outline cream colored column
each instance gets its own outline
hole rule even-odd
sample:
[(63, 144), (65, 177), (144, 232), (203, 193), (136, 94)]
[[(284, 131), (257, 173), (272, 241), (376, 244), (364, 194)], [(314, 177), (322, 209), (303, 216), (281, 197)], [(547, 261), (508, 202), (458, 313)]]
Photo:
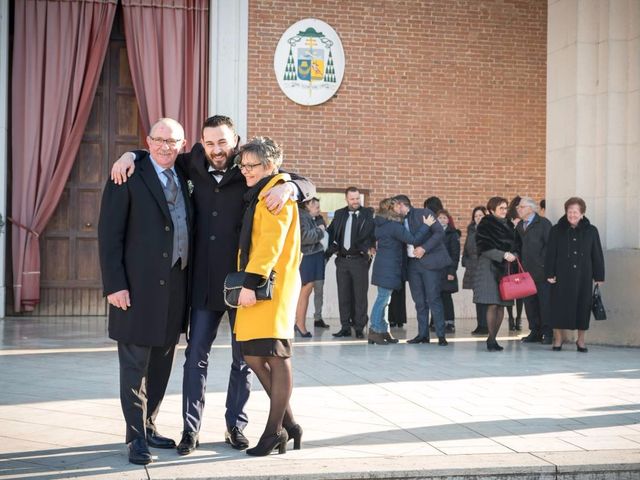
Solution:
[(594, 338), (604, 343), (640, 345), (640, 297), (635, 290), (640, 282), (640, 184), (640, 64), (640, 0), (550, 0), (548, 8), (547, 105), (547, 198), (548, 216), (555, 222), (563, 213), (563, 203), (569, 196), (582, 196), (587, 202), (587, 216), (598, 227), (606, 253), (607, 269), (606, 298), (614, 318), (606, 326), (592, 325)]
[(247, 101), (248, 57), (248, 0), (211, 0), (210, 7), (210, 59), (209, 82), (209, 115), (219, 114), (228, 116), (234, 120), (238, 132), (245, 141), (247, 136)]
[[(8, 39), (9, 23), (9, 6), (8, 2), (0, 2), (0, 214), (3, 222), (6, 222), (7, 171), (8, 159), (8, 100), (9, 78), (9, 67), (8, 63), (9, 55), (9, 43)], [(5, 278), (6, 264), (7, 234), (6, 236), (6, 225), (1, 229), (0, 236), (0, 318), (4, 318), (5, 314), (6, 292)]]

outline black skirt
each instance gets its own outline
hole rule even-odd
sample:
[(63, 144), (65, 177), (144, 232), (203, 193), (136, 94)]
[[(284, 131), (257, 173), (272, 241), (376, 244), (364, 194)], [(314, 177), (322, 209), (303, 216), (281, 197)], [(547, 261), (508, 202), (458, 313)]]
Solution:
[(292, 354), (292, 348), (291, 341), (287, 339), (265, 338), (237, 342), (240, 344), (242, 352), (244, 356), (252, 356), (273, 357), (290, 358)]

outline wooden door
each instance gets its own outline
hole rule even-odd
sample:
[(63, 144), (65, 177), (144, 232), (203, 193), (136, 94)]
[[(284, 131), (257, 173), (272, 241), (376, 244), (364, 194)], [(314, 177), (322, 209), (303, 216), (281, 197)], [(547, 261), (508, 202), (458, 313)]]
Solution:
[(56, 211), (41, 238), (41, 301), (33, 315), (107, 315), (106, 302), (103, 296), (98, 254), (97, 230), (102, 192), (112, 164), (123, 152), (139, 147), (142, 136), (137, 105), (129, 68), (125, 43), (117, 17), (91, 113), (74, 166)]

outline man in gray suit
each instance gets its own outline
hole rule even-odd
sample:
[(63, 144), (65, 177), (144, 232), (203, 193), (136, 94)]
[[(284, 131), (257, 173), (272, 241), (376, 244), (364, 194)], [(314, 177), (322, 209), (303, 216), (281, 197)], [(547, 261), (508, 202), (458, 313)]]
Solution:
[[(446, 346), (444, 310), (441, 298), (441, 286), (444, 268), (451, 264), (451, 259), (444, 244), (444, 230), (438, 221), (429, 227), (429, 232), (423, 244), (414, 248), (411, 245), (407, 246), (408, 265), (407, 270), (409, 286), (416, 308), (418, 324), (418, 335), (407, 342), (413, 344), (430, 343), (428, 321), (430, 309), (433, 315), (439, 346)], [(404, 217), (404, 225), (412, 234), (417, 235), (418, 231), (423, 224), (423, 219), (434, 214), (431, 210), (413, 208), (408, 197), (404, 195), (394, 197), (395, 202), (394, 211)]]

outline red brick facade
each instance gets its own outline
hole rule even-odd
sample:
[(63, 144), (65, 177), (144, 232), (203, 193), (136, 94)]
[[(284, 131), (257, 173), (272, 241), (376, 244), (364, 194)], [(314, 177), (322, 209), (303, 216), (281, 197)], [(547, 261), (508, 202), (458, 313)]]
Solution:
[[(547, 0), (490, 0), (484, 1), (410, 0), (250, 0), (249, 12), (248, 133), (269, 135), (281, 143), (285, 151), (285, 168), (306, 174), (320, 187), (340, 189), (353, 184), (370, 192), (367, 204), (374, 207), (381, 198), (400, 193), (407, 194), (417, 206), (430, 195), (438, 195), (461, 227), (468, 223), (472, 207), (497, 194), (510, 197), (519, 194), (542, 198), (545, 186), (546, 34)], [(296, 105), (280, 91), (273, 69), (273, 54), (282, 33), (295, 22), (312, 16), (330, 24), (342, 39), (347, 67), (338, 95), (322, 105), (310, 107)]]

